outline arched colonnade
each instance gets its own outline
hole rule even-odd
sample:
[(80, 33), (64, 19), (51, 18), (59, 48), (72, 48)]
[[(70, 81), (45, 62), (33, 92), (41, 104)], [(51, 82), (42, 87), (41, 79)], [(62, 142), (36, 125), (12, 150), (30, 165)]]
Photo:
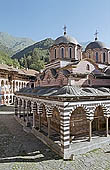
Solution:
[[(59, 134), (60, 134), (61, 139), (63, 135), (63, 143), (65, 140), (64, 138), (68, 139), (69, 143), (69, 145), (73, 138), (79, 135), (88, 135), (89, 137), (89, 141), (91, 141), (92, 137), (92, 132), (99, 132), (97, 133), (103, 132), (107, 137), (109, 134), (109, 122), (110, 113), (109, 109), (106, 105), (102, 104), (103, 105), (97, 104), (91, 105), (85, 106), (87, 105), (74, 105), (72, 109), (68, 108), (64, 108), (59, 106), (51, 105), (41, 102), (24, 99), (17, 97), (16, 96), (15, 101), (15, 114), (20, 118), (21, 116), (26, 123), (26, 126), (30, 126), (30, 124), (34, 128), (38, 127), (39, 131), (42, 131), (42, 126), (48, 127), (47, 128), (47, 133), (49, 138), (50, 134), (50, 130), (53, 129)], [(30, 116), (32, 119), (31, 123), (30, 121)]]

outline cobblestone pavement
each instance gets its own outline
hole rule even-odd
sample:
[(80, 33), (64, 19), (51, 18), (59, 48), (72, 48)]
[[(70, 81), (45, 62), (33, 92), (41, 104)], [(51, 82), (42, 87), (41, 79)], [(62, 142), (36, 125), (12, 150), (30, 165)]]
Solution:
[(45, 145), (31, 134), (26, 134), (28, 133), (24, 132), (22, 126), (17, 123), (13, 116), (14, 115), (7, 115), (0, 115), (0, 170), (110, 170), (110, 145), (109, 145), (102, 149), (97, 149), (85, 154), (76, 157), (74, 161), (64, 161), (57, 155), (53, 152)]

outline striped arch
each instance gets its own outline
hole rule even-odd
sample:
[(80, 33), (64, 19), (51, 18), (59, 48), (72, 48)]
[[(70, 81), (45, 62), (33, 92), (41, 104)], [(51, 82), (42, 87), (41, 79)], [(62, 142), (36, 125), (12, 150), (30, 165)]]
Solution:
[(19, 107), (21, 107), (23, 102), (22, 103), (22, 99), (20, 97), (19, 100)]
[(47, 117), (51, 117), (53, 112), (53, 106), (46, 106), (46, 111)]
[(33, 105), (33, 111), (37, 111), (38, 108), (37, 103), (38, 102), (34, 102)]
[[(44, 103), (40, 103), (38, 111), (39, 114), (43, 114), (43, 109), (44, 107), (46, 111), (46, 105)], [(47, 114), (46, 113), (46, 115), (47, 115)]]
[(84, 105), (78, 105), (74, 107), (70, 116), (69, 124), (70, 126), (70, 141), (74, 140), (73, 139), (73, 135), (75, 137), (79, 135), (84, 136), (82, 135), (87, 135), (89, 132), (88, 116), (88, 115), (90, 112), (89, 108)]
[(44, 126), (48, 126), (47, 120), (47, 116), (46, 105), (43, 103), (41, 103), (39, 107), (39, 115), (41, 120), (41, 124), (46, 125)]
[(15, 100), (15, 105), (18, 105), (18, 98), (16, 96), (14, 100)]
[(32, 108), (32, 104), (30, 100), (28, 100), (27, 103), (27, 109), (29, 114), (31, 115)]
[(25, 110), (26, 106), (26, 100), (24, 98), (23, 103), (23, 107)]
[(71, 109), (69, 116), (70, 118), (71, 116), (71, 114), (78, 108), (82, 108), (85, 112), (87, 117), (91, 112), (88, 106), (82, 105), (76, 105), (72, 108), (74, 109)]
[(95, 117), (95, 112), (98, 107), (100, 107), (102, 109), (104, 117), (105, 116), (108, 114), (109, 114), (109, 110), (104, 104), (100, 105), (102, 104), (98, 104), (96, 105), (95, 106), (93, 110), (94, 114)]
[(55, 131), (59, 133), (60, 131), (60, 121), (61, 119), (59, 110), (56, 106), (52, 108), (50, 109), (52, 109), (51, 112), (52, 112), (51, 119), (51, 126)]

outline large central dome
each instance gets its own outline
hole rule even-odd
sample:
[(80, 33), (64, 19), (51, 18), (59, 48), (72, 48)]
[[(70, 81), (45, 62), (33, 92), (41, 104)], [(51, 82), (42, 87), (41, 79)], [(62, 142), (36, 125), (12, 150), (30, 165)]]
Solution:
[(67, 35), (63, 35), (65, 36), (61, 36), (56, 39), (55, 42), (56, 45), (63, 43), (66, 43), (64, 44), (68, 43), (72, 43), (76, 45), (79, 44), (76, 39)]

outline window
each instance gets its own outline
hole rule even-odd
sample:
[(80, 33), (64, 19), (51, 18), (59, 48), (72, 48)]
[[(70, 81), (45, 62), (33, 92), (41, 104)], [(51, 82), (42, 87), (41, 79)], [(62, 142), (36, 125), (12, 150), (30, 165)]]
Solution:
[(61, 50), (61, 58), (64, 58), (64, 47), (62, 47)]
[(89, 70), (90, 70), (90, 68), (89, 64), (87, 64), (86, 69)]
[(56, 48), (54, 52), (55, 52), (55, 59), (56, 57)]
[(91, 57), (90, 52), (88, 55), (90, 59)]
[(69, 51), (69, 58), (72, 58), (72, 48), (70, 46)]
[(103, 53), (103, 63), (105, 63), (105, 53)]
[(96, 62), (98, 62), (98, 52), (96, 52)]

